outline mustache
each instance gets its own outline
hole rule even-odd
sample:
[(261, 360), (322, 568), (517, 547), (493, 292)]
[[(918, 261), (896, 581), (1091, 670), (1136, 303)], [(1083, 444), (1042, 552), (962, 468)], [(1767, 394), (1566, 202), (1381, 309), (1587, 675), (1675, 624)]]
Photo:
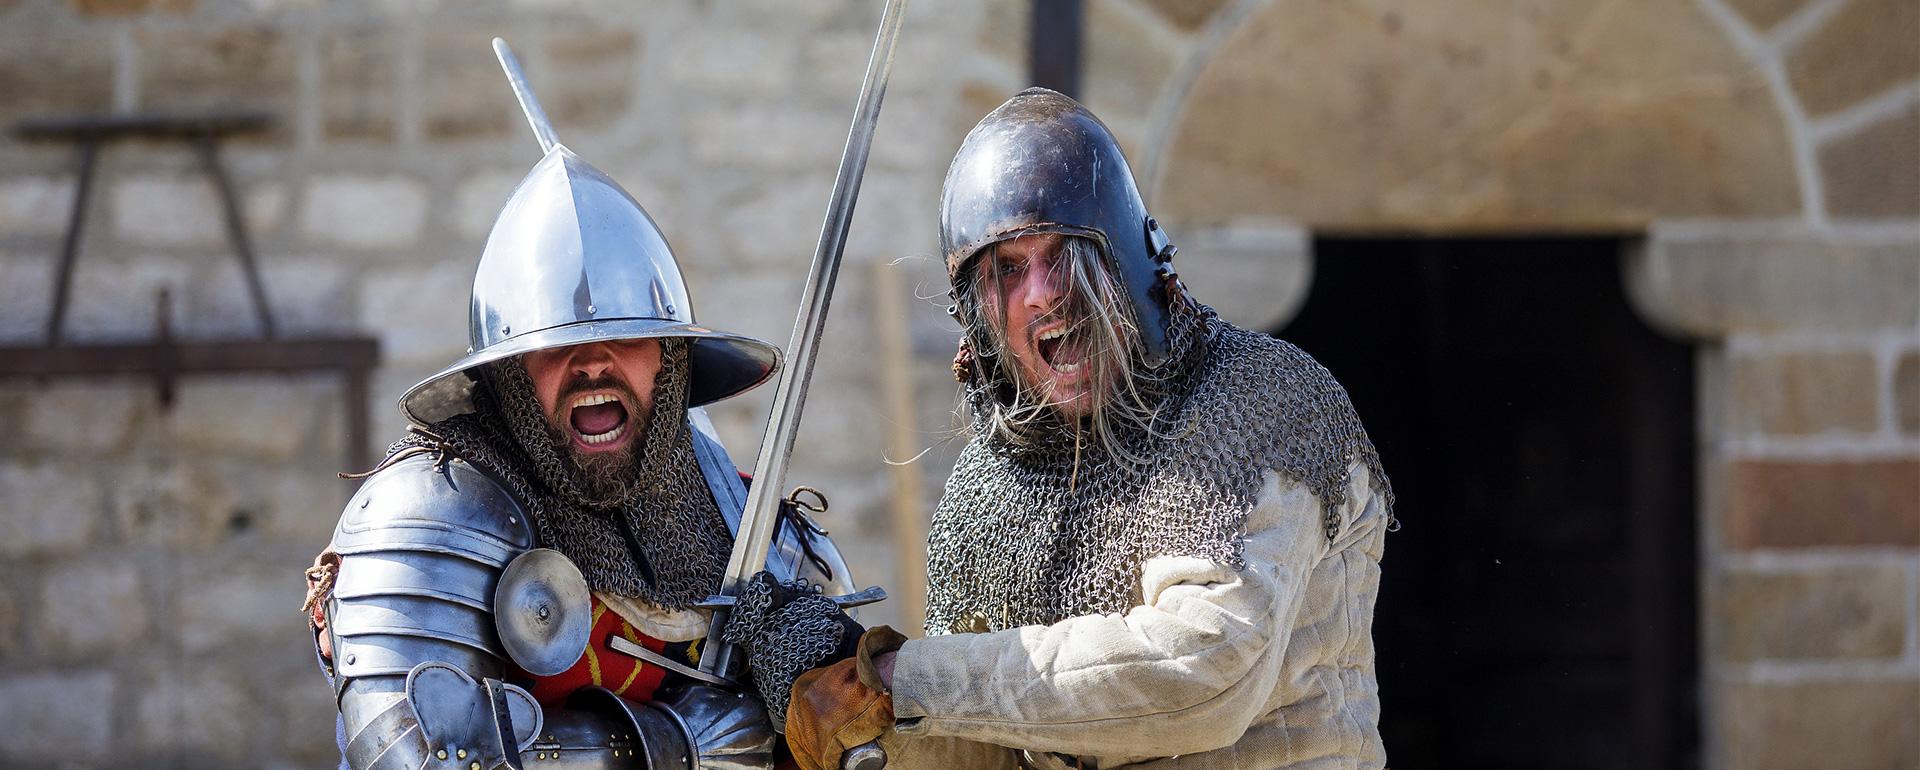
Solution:
[(625, 381), (610, 375), (605, 374), (592, 378), (578, 378), (564, 384), (556, 398), (550, 419), (556, 426), (568, 424), (569, 406), (576, 395), (594, 391), (612, 391), (621, 401), (623, 406), (629, 411), (630, 415), (641, 408), (641, 403), (637, 395)]

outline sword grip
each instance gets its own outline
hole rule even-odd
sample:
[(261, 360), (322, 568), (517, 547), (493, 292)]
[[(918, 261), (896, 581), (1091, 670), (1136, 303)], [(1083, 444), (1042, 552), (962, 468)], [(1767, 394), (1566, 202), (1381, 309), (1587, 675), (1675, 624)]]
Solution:
[(883, 770), (888, 762), (888, 757), (877, 741), (867, 743), (853, 748), (843, 755), (841, 766), (842, 770)]

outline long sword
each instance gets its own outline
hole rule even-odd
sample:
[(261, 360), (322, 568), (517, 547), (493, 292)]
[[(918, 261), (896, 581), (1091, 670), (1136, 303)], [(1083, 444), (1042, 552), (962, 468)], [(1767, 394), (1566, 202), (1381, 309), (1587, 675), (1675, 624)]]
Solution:
[(700, 663), (702, 672), (729, 677), (737, 650), (723, 641), (721, 632), (730, 613), (727, 606), (764, 564), (776, 529), (781, 494), (823, 328), (885, 90), (906, 0), (888, 0), (870, 59), (805, 288), (802, 302), (786, 355), (787, 367), (782, 371), (731, 556), (718, 595), (706, 603), (715, 609)]

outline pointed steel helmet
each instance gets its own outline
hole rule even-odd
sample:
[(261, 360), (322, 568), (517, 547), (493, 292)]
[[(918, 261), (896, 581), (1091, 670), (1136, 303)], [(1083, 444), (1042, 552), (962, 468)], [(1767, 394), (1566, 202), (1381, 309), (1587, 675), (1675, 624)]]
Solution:
[(564, 146), (551, 141), (552, 134), (503, 43), (495, 43), (547, 154), (515, 188), (494, 224), (478, 264), (470, 302), (470, 349), (463, 358), (409, 389), (400, 400), (408, 419), (428, 424), (471, 409), (471, 368), (530, 352), (598, 341), (673, 337), (689, 339), (689, 407), (710, 403), (755, 387), (769, 378), (778, 364), (779, 350), (768, 342), (698, 326), (675, 256), (653, 219), (615, 181)]
[(1051, 90), (1035, 87), (1024, 90), (985, 116), (965, 138), (947, 173), (941, 200), (941, 241), (949, 276), (957, 286), (972, 257), (994, 243), (1027, 234), (1056, 233), (1086, 237), (1098, 243), (1109, 262), (1108, 268), (1123, 282), (1140, 325), (1148, 365), (1158, 365), (1167, 355), (1167, 315), (1165, 285), (1177, 279), (1169, 263), (1178, 251), (1149, 213), (1116, 138), (1095, 115), (1071, 98)]

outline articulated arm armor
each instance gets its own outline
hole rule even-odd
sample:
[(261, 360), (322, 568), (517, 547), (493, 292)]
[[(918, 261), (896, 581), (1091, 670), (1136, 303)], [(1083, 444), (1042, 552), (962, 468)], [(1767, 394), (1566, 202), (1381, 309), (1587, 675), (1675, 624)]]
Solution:
[(333, 538), (342, 563), (329, 608), (338, 700), (348, 738), (346, 760), (355, 770), (439, 767), (479, 770), (526, 767), (691, 769), (769, 767), (775, 738), (758, 700), (704, 685), (681, 689), (654, 703), (635, 703), (594, 687), (576, 694), (564, 709), (543, 709), (526, 690), (504, 681), (512, 658), (496, 629), (495, 592), (508, 565), (534, 547), (534, 530), (524, 510), (500, 485), (464, 461), (420, 454), (401, 459), (368, 480), (350, 501)]

